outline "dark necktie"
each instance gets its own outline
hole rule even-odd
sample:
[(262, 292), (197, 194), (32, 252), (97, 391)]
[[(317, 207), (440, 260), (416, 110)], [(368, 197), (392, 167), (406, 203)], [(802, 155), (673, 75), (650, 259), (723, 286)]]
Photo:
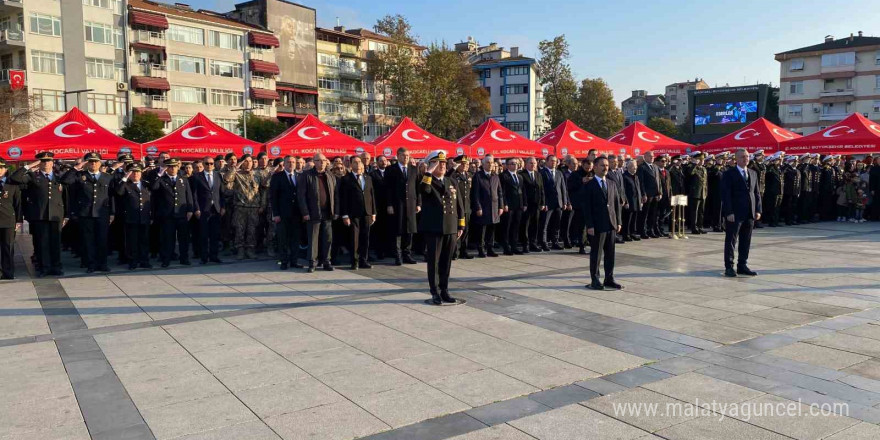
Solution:
[(288, 175), (291, 186), (295, 188), (296, 185), (295, 184), (294, 178), (292, 173), (288, 174)]
[(604, 179), (600, 179), (600, 185), (603, 192), (606, 196), (607, 198), (607, 188)]

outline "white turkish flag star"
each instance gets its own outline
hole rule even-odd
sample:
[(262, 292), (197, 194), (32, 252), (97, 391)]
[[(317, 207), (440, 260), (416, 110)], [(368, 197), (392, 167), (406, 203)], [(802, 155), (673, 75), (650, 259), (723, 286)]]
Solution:
[(322, 133), (325, 137), (326, 136), (330, 134), (328, 131), (322, 131)]
[(850, 134), (857, 132), (856, 131), (855, 129), (851, 129), (846, 132)]
[(86, 130), (86, 134), (91, 134), (95, 133), (96, 130), (91, 128), (87, 128)]
[(217, 133), (216, 131), (215, 131), (209, 131), (209, 135), (213, 136), (218, 134)]

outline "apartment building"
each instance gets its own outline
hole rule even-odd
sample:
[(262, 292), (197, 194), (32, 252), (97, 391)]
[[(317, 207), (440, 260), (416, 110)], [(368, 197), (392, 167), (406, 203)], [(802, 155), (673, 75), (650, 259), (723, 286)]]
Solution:
[(292, 126), (301, 120), (308, 114), (318, 114), (318, 93), (316, 43), (316, 9), (283, 0), (253, 0), (235, 5), (235, 10), (228, 13), (229, 17), (259, 26), (272, 32), (280, 41), (280, 46), (274, 50), (275, 62), (282, 72), (276, 78), (276, 91), (281, 95), (276, 107), (278, 119)]
[[(0, 4), (0, 83), (9, 83), (9, 69), (25, 71), (25, 84), (33, 106), (45, 118), (38, 125), (49, 122), (74, 106), (78, 106), (105, 127), (118, 131), (127, 118), (128, 110), (127, 92), (119, 90), (118, 84), (125, 79), (124, 9), (122, 1), (104, 0), (60, 1), (54, 0), (2, 0)], [(25, 132), (40, 127), (22, 127)]]
[(536, 59), (520, 55), (518, 47), (511, 47), (509, 51), (493, 43), (487, 46), (480, 46), (471, 36), (466, 41), (455, 45), (455, 50), (462, 54), (473, 67), (478, 76), (479, 85), (484, 87), (489, 95), (491, 109), (489, 117), (495, 119), (507, 128), (529, 139), (535, 139), (549, 129), (549, 122), (545, 114), (543, 91), (537, 69)]
[(785, 128), (803, 134), (810, 134), (832, 125), (854, 112), (862, 113), (866, 117), (875, 120), (880, 119), (880, 37), (864, 36), (860, 30), (856, 35), (838, 39), (828, 35), (822, 43), (778, 53), (775, 58), (780, 64), (779, 116)]
[(688, 111), (688, 91), (708, 89), (709, 85), (702, 78), (697, 78), (693, 81), (688, 81), (670, 84), (666, 86), (664, 99), (666, 108), (664, 117), (670, 119), (677, 125), (681, 125), (687, 121)]
[(352, 137), (361, 138), (365, 136), (364, 127), (368, 109), (373, 115), (376, 109), (375, 104), (368, 108), (364, 103), (364, 77), (367, 67), (360, 55), (362, 37), (345, 32), (344, 28), (330, 29), (316, 28), (317, 46), (318, 106), (321, 120), (334, 128)]
[(644, 90), (634, 90), (631, 97), (621, 102), (621, 109), (624, 116), (624, 125), (627, 126), (635, 122), (646, 124), (651, 118), (658, 117), (664, 118), (668, 117), (667, 106), (664, 95), (650, 95)]
[(194, 10), (183, 4), (170, 5), (146, 0), (129, 0), (129, 36), (131, 55), (129, 59), (131, 102), (134, 112), (152, 112), (167, 122), (167, 129), (174, 130), (200, 111), (229, 131), (240, 132), (237, 121), (244, 108), (258, 117), (277, 118), (276, 102), (281, 98), (276, 90), (276, 77), (281, 71), (275, 60), (274, 49), (280, 46), (279, 40), (269, 31), (210, 11)]

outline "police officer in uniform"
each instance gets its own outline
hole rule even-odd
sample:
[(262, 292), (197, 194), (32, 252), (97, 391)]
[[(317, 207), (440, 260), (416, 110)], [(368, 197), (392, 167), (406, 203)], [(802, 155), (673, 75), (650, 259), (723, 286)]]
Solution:
[(129, 270), (135, 270), (138, 266), (148, 269), (153, 268), (149, 261), (149, 232), (152, 221), (152, 209), (151, 193), (146, 183), (142, 180), (143, 170), (139, 164), (133, 163), (128, 167), (128, 171), (120, 180), (115, 189), (120, 204), (119, 209), (123, 217), (125, 241), (125, 258), (128, 263)]
[(82, 237), (82, 260), (88, 274), (95, 271), (106, 272), (110, 271), (107, 263), (109, 227), (114, 218), (114, 200), (112, 188), (114, 177), (110, 174), (100, 172), (102, 158), (98, 153), (90, 152), (83, 157), (83, 163), (76, 165), (75, 170), (65, 173), (60, 181), (71, 190), (68, 201), (71, 205), (70, 216), (77, 220)]
[(19, 186), (13, 183), (7, 176), (7, 163), (0, 157), (0, 280), (14, 280), (14, 260), (13, 262), (15, 234), (22, 222), (21, 203), (21, 192)]
[(184, 265), (190, 265), (189, 252), (189, 221), (194, 211), (194, 205), (191, 191), (188, 180), (179, 173), (180, 161), (174, 158), (166, 160), (163, 164), (165, 166), (152, 176), (148, 185), (152, 193), (152, 200), (154, 207), (154, 217), (160, 225), (160, 258), (162, 267), (169, 267), (175, 243), (178, 243), (180, 263)]
[(456, 299), (449, 296), (448, 285), (453, 255), (455, 251), (456, 241), (462, 234), (465, 227), (464, 209), (458, 196), (457, 186), (453, 179), (446, 177), (446, 153), (442, 150), (437, 150), (430, 153), (425, 159), (429, 165), (418, 186), (422, 204), (422, 214), (419, 219), (419, 231), (424, 237), (427, 249), (426, 254), (428, 280), (432, 297), (431, 302), (435, 305), (446, 303), (456, 303)]
[(695, 235), (707, 233), (703, 228), (705, 205), (706, 198), (708, 194), (708, 186), (707, 173), (703, 163), (705, 156), (702, 152), (695, 152), (692, 157), (693, 161), (685, 170), (688, 201), (689, 219), (691, 233)]
[[(36, 263), (35, 268), (37, 277), (48, 275), (63, 276), (61, 260), (61, 229), (67, 221), (64, 198), (66, 191), (59, 175), (53, 169), (55, 155), (51, 152), (41, 152), (36, 155), (38, 161), (19, 168), (10, 178), (13, 182), (23, 186), (24, 204), (24, 217), (28, 220), (32, 236)], [(32, 169), (38, 165), (40, 169)]]
[(464, 259), (471, 259), (475, 258), (467, 252), (470, 225), (471, 213), (471, 203), (472, 175), (469, 169), (470, 165), (469, 158), (465, 155), (459, 155), (454, 160), (457, 168), (449, 173), (449, 175), (457, 185), (457, 196), (461, 201), (464, 209), (465, 221), (466, 224), (458, 241), (458, 252), (453, 257), (453, 259), (461, 258)]

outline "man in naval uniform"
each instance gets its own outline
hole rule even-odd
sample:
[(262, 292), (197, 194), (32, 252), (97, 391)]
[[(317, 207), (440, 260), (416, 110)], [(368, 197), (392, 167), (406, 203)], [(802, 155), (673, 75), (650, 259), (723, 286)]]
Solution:
[(424, 237), (426, 245), (427, 274), (432, 297), (431, 302), (435, 305), (446, 303), (457, 303), (448, 293), (448, 284), (452, 261), (456, 246), (456, 240), (462, 235), (465, 225), (465, 214), (461, 201), (457, 193), (457, 185), (453, 178), (446, 177), (446, 153), (442, 150), (437, 150), (430, 153), (425, 159), (429, 164), (426, 172), (421, 179), (418, 189), (422, 204), (422, 214), (419, 219), (418, 230)]

